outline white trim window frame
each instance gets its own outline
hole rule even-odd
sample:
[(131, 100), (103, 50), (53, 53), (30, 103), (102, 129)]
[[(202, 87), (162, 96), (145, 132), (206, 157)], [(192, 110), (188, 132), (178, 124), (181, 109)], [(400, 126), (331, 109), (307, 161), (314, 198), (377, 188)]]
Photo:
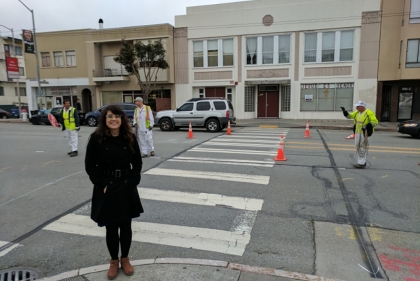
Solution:
[[(329, 63), (350, 62), (354, 62), (354, 52), (355, 30), (341, 30), (337, 31), (315, 32), (303, 33), (305, 42), (304, 47), (304, 54), (303, 59), (304, 63)], [(311, 43), (308, 39), (312, 39)], [(317, 49), (314, 49), (315, 45)]]
[(419, 68), (420, 66), (420, 39), (408, 39), (407, 42), (406, 62), (406, 68)]
[[(234, 45), (233, 38), (224, 38), (220, 39), (193, 40), (193, 68), (203, 68), (226, 67), (234, 67)], [(232, 63), (230, 66), (230, 60)]]
[(410, 24), (415, 23), (420, 23), (420, 0), (411, 0), (410, 11), (409, 18), (409, 22)]
[[(291, 52), (291, 34), (281, 34), (277, 35), (251, 36), (245, 38), (245, 63), (247, 66), (254, 65), (271, 65), (290, 64)], [(288, 43), (282, 44), (282, 39)]]
[(75, 50), (67, 50), (66, 52), (65, 50), (66, 60), (66, 67), (72, 67), (76, 66), (76, 54)]
[(63, 52), (61, 51), (53, 51), (54, 67), (64, 67)]

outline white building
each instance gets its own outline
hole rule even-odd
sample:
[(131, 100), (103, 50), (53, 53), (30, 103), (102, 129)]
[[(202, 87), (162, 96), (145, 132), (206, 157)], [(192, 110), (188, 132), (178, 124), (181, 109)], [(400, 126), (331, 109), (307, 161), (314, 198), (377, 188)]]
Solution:
[(340, 106), (351, 109), (357, 100), (365, 100), (369, 107), (374, 109), (376, 105), (378, 61), (381, 13), (381, 0), (256, 0), (250, 1), (187, 8), (186, 15), (176, 16), (174, 37), (175, 51), (175, 78), (177, 106), (193, 97), (224, 97), (232, 101), (237, 119), (256, 118), (321, 119), (343, 119)]
[[(6, 57), (15, 57), (15, 52), (13, 48), (13, 41), (11, 37), (0, 37), (0, 108), (1, 108), (10, 112), (10, 108), (18, 108), (19, 104), (18, 100), (19, 101), (17, 89), (17, 85), (18, 79), (13, 79), (9, 78), (7, 71), (6, 61)], [(25, 83), (26, 78), (25, 63), (22, 51), (22, 40), (15, 38), (16, 59), (18, 59), (19, 71), (19, 84), (21, 99), (21, 106), (27, 106), (27, 101)]]

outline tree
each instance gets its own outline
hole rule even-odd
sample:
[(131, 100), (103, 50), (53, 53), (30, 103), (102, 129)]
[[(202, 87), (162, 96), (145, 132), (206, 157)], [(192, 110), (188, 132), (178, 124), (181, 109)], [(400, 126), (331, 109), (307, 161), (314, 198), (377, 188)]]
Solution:
[(159, 71), (169, 68), (169, 65), (165, 59), (166, 50), (164, 48), (160, 39), (153, 42), (149, 39), (148, 44), (144, 44), (139, 40), (133, 44), (123, 39), (122, 42), (122, 47), (114, 60), (124, 66), (129, 75), (135, 75), (137, 79), (143, 94), (143, 99), (145, 104), (148, 104), (148, 98), (152, 89), (156, 87), (157, 75)]

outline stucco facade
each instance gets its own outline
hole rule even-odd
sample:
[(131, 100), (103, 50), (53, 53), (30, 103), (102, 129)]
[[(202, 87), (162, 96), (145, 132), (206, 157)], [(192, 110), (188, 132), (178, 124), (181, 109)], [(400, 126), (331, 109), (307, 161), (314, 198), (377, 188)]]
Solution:
[(222, 96), (231, 100), (235, 109), (237, 119), (252, 118), (329, 119), (343, 118), (339, 106), (351, 109), (356, 100), (365, 100), (370, 108), (375, 107), (376, 103), (381, 13), (381, 0), (364, 1), (360, 0), (324, 1), (317, 0), (261, 0), (204, 6), (189, 7), (185, 15), (175, 16), (175, 55), (177, 106), (192, 97), (209, 96)]

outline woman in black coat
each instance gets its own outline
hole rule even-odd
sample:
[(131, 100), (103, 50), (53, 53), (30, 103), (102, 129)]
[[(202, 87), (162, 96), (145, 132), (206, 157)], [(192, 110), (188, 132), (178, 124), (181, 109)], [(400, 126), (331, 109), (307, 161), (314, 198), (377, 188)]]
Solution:
[(129, 261), (128, 255), (132, 240), (131, 219), (140, 216), (143, 210), (137, 188), (141, 178), (142, 159), (136, 137), (132, 131), (130, 122), (121, 108), (116, 105), (110, 105), (103, 110), (99, 118), (98, 128), (91, 135), (88, 142), (85, 161), (85, 168), (88, 175), (94, 185), (92, 198), (91, 217), (100, 226), (106, 226), (106, 242), (111, 257), (110, 266), (107, 276), (110, 281), (117, 276), (119, 264), (118, 255), (120, 243), (121, 245), (121, 266), (126, 275), (131, 275), (135, 272)]

